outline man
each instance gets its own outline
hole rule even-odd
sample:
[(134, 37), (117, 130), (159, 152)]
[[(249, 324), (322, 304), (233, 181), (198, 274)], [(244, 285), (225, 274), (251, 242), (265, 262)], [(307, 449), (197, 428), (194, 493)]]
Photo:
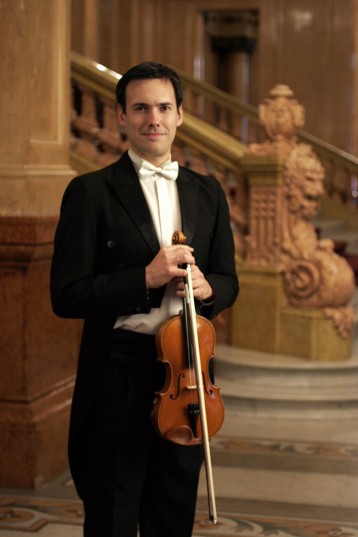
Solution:
[[(151, 420), (154, 392), (160, 390), (164, 382), (162, 364), (157, 361), (155, 334), (162, 322), (182, 309), (184, 265), (191, 264), (194, 294), (200, 314), (211, 318), (233, 303), (239, 291), (234, 260), (234, 248), (226, 198), (216, 179), (202, 176), (171, 162), (170, 153), (176, 130), (183, 120), (181, 82), (174, 70), (160, 64), (144, 62), (126, 72), (117, 84), (118, 117), (120, 125), (126, 129), (130, 150), (115, 163), (99, 171), (75, 178), (65, 191), (56, 237), (51, 276), (52, 307), (58, 316), (85, 319), (70, 425), (69, 456), (71, 470), (77, 490), (84, 503), (85, 514), (84, 537), (136, 537), (138, 525), (141, 537), (190, 537), (193, 527), (198, 480), (203, 455), (201, 446), (181, 446), (163, 439), (154, 430)], [(172, 231), (181, 229), (187, 236), (187, 245), (171, 245)]]

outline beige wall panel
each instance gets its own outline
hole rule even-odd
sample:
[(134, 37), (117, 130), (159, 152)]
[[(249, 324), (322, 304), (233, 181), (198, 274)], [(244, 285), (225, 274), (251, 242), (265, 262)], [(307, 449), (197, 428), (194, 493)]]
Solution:
[[(260, 36), (261, 45), (259, 71), (260, 100), (266, 97), (269, 90), (278, 82), (289, 84), (296, 96), (306, 109), (306, 130), (332, 143), (347, 149), (351, 144), (350, 120), (352, 111), (352, 100), (351, 96), (353, 76), (352, 65), (353, 42), (352, 7), (352, 0), (302, 0), (298, 3), (294, 0), (273, 0), (264, 3), (262, 8)], [(341, 10), (344, 3), (345, 9)]]
[[(49, 2), (45, 0), (28, 0), (28, 2), (20, 4), (14, 1), (4, 13), (3, 29), (1, 40), (4, 51), (6, 46), (7, 53), (2, 60), (2, 75), (0, 84), (2, 96), (2, 104), (4, 108), (0, 125), (0, 136), (3, 142), (0, 149), (0, 160), (2, 165), (39, 164), (67, 162), (68, 114), (62, 114), (63, 106), (68, 105), (68, 84), (64, 78), (68, 72), (67, 64), (68, 56), (60, 53), (59, 41), (67, 42), (66, 17), (66, 5), (60, 2)], [(50, 32), (53, 38), (50, 42), (47, 38)], [(20, 36), (17, 40), (10, 36)], [(43, 19), (48, 26), (44, 28)], [(55, 56), (60, 61), (53, 61)], [(61, 102), (60, 108), (57, 102)]]
[(129, 58), (132, 45), (130, 40), (131, 30), (131, 16), (133, 3), (128, 0), (101, 0), (99, 7), (99, 24), (100, 28), (99, 33), (101, 37), (99, 45), (99, 61), (112, 69), (120, 72), (126, 69), (130, 62)]
[(84, 0), (71, 0), (71, 49), (83, 54), (84, 25), (83, 23), (84, 19)]
[(332, 8), (332, 35), (331, 58), (330, 66), (325, 78), (329, 89), (330, 100), (327, 111), (330, 120), (327, 126), (327, 140), (347, 151), (355, 154), (356, 150), (356, 145), (354, 142), (354, 112), (356, 108), (356, 104), (354, 101), (354, 95), (355, 73), (356, 67), (354, 34), (357, 32), (357, 28), (354, 24), (354, 1), (348, 0), (334, 0)]
[[(29, 118), (30, 140), (30, 145), (25, 159), (27, 163), (44, 165), (56, 162), (67, 162), (67, 158), (69, 88), (66, 79), (68, 71), (67, 65), (68, 59), (67, 51), (68, 43), (67, 16), (67, 5), (62, 2), (48, 2), (48, 0), (31, 0), (26, 3), (26, 29), (28, 49), (24, 67), (28, 76), (29, 90), (28, 94), (24, 93), (24, 97), (29, 99), (26, 117)], [(47, 27), (42, 27), (45, 19)], [(53, 36), (51, 40), (47, 39), (49, 35)], [(53, 59), (59, 57), (59, 62)], [(37, 39), (32, 39), (35, 34)]]

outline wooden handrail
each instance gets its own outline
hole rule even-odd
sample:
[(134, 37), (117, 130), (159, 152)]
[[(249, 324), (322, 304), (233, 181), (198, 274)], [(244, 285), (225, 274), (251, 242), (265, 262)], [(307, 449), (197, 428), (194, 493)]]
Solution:
[(78, 83), (83, 83), (95, 92), (104, 97), (114, 99), (114, 93), (116, 85), (121, 76), (121, 75), (94, 61), (90, 60), (79, 54), (72, 51), (70, 55), (71, 67), (71, 76), (72, 80)]
[(297, 135), (300, 141), (308, 144), (312, 146), (320, 155), (324, 155), (339, 163), (343, 166), (353, 170), (358, 170), (358, 158), (324, 141), (305, 131), (298, 129), (297, 131)]
[[(177, 132), (177, 138), (185, 142), (189, 141), (193, 148), (203, 153), (228, 169), (238, 171), (240, 159), (245, 153), (245, 145), (236, 140), (231, 136), (185, 111), (183, 124)], [(77, 83), (85, 86), (101, 97), (115, 102), (115, 87), (121, 75), (109, 69), (74, 52), (71, 52), (71, 66), (72, 80)]]
[(203, 95), (213, 103), (221, 106), (227, 110), (247, 117), (259, 124), (260, 124), (257, 107), (241, 102), (235, 97), (205, 82), (199, 81), (177, 69), (176, 70), (183, 82), (183, 84), (192, 90)]
[[(239, 172), (241, 159), (249, 142), (259, 142), (260, 132), (262, 140), (263, 130), (259, 119), (258, 108), (241, 102), (236, 98), (215, 87), (197, 80), (178, 70), (184, 84), (185, 104), (185, 111), (183, 124), (177, 132), (177, 139), (197, 150), (228, 170)], [(346, 204), (351, 204), (352, 196), (357, 196), (358, 172), (358, 158), (326, 142), (303, 130), (296, 130), (299, 141), (311, 145), (321, 159), (324, 166), (328, 171), (326, 175), (326, 189), (328, 194)], [(71, 75), (73, 83), (83, 87), (109, 102), (115, 103), (115, 87), (121, 75), (72, 51), (71, 56)]]
[[(80, 82), (85, 79), (87, 84), (90, 84), (93, 90), (105, 97), (113, 97), (115, 86), (121, 75), (94, 61), (88, 59), (75, 52), (71, 52), (71, 66), (73, 79)], [(226, 110), (248, 118), (258, 124), (260, 124), (258, 113), (258, 109), (254, 106), (243, 103), (233, 96), (219, 89), (204, 82), (199, 81), (188, 75), (176, 69), (183, 81), (184, 86), (195, 92), (199, 93), (213, 103), (220, 106)], [(331, 159), (350, 169), (356, 169), (358, 172), (358, 158), (330, 144), (303, 130), (298, 130), (297, 134), (300, 141), (311, 145), (320, 154), (324, 154)]]

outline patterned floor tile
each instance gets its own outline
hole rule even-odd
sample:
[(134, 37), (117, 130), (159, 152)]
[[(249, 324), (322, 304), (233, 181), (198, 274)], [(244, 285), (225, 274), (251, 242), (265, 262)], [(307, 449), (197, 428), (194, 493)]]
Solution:
[(244, 515), (222, 514), (218, 519), (218, 523), (214, 526), (210, 524), (204, 514), (197, 513), (194, 531), (194, 537), (230, 537), (234, 535), (242, 537), (358, 537), (358, 525), (350, 525), (338, 524), (334, 522), (325, 522), (309, 520), (290, 519)]
[[(218, 510), (218, 523), (214, 526), (208, 519), (206, 507), (207, 499), (199, 496), (197, 513), (193, 537), (358, 537), (358, 517), (354, 516), (355, 510), (333, 509), (294, 505), (272, 502), (247, 501), (236, 498), (217, 498)], [(46, 485), (39, 493), (8, 491), (0, 491), (0, 537), (24, 537), (29, 534), (38, 537), (82, 537), (83, 511), (81, 502), (76, 497), (73, 483), (68, 474), (59, 477), (53, 484)], [(252, 459), (269, 460), (270, 467), (274, 468), (277, 461), (278, 468), (292, 469), (292, 460), (305, 471), (310, 471), (310, 463), (317, 473), (321, 464), (321, 471), (338, 472), (356, 472), (358, 468), (358, 446), (353, 444), (343, 444), (331, 442), (280, 441), (276, 439), (238, 438), (219, 435), (211, 440), (214, 461), (219, 458), (221, 464), (227, 467), (236, 465), (249, 466)]]
[(78, 500), (74, 500), (70, 501), (66, 500), (29, 497), (0, 497), (0, 530), (8, 529), (32, 532), (37, 532), (50, 523), (57, 522), (64, 524), (77, 525), (82, 526), (83, 514), (82, 503)]
[[(39, 537), (81, 537), (83, 516), (81, 502), (56, 499), (13, 497), (0, 497), (0, 537), (23, 537), (27, 534), (35, 534)], [(218, 524), (214, 525), (208, 520), (207, 512), (197, 512), (193, 537), (230, 537), (234, 536), (247, 537), (358, 537), (358, 524), (345, 524), (293, 518), (262, 516), (247, 514), (219, 513)]]

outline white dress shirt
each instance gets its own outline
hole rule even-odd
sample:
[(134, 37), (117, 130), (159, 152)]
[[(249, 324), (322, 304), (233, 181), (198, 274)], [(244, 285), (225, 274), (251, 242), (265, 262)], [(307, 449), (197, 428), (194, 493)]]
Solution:
[[(176, 180), (165, 179), (157, 174), (140, 179), (140, 183), (150, 211), (158, 238), (159, 243), (161, 247), (171, 245), (171, 237), (174, 231), (181, 229), (181, 217), (179, 199)], [(152, 308), (149, 314), (136, 314), (128, 316), (119, 316), (116, 320), (114, 327), (149, 334), (155, 334), (161, 324), (172, 316), (177, 315), (182, 308), (182, 299), (176, 296), (176, 284), (169, 282), (166, 289), (160, 308)], [(143, 161), (143, 159), (130, 149), (129, 155), (138, 174)], [(166, 196), (166, 203), (162, 202), (159, 205), (156, 184), (157, 179), (161, 182), (161, 196)], [(168, 159), (164, 164), (171, 161)]]

